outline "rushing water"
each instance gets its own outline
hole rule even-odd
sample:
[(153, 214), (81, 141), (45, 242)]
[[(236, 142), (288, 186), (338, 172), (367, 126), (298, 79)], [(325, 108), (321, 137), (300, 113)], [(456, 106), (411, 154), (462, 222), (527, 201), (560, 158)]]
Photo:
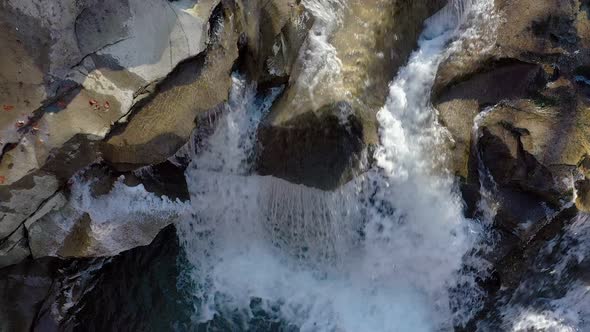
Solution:
[[(478, 231), (463, 215), (463, 205), (452, 178), (444, 169), (444, 130), (437, 125), (436, 113), (430, 105), (430, 92), (438, 66), (449, 43), (460, 36), (467, 18), (483, 14), (489, 9), (487, 1), (451, 1), (447, 7), (428, 20), (416, 51), (391, 85), (387, 103), (378, 113), (381, 143), (375, 154), (377, 167), (335, 192), (325, 192), (289, 183), (275, 178), (258, 176), (251, 171), (251, 162), (255, 153), (254, 135), (258, 123), (271, 104), (276, 90), (265, 96), (256, 96), (256, 89), (236, 75), (230, 104), (212, 135), (186, 171), (193, 211), (186, 221), (178, 224), (178, 234), (190, 264), (180, 285), (194, 297), (194, 322), (222, 320), (235, 331), (255, 328), (252, 324), (260, 314), (286, 328), (295, 328), (306, 331), (432, 331), (451, 328), (458, 311), (452, 311), (450, 290), (459, 280), (463, 256), (473, 247)], [(315, 41), (318, 48), (325, 46), (325, 37)], [(313, 64), (306, 67), (313, 72), (321, 71)]]

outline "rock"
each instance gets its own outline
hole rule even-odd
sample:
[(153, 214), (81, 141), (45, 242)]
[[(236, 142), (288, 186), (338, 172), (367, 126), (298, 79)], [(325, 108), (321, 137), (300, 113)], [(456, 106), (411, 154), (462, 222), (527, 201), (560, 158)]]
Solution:
[[(313, 7), (305, 8), (314, 20), (311, 30), (302, 46), (299, 57), (293, 66), (286, 90), (273, 107), (269, 115), (260, 128), (258, 136), (261, 148), (257, 163), (257, 169), (260, 174), (277, 176), (295, 183), (300, 183), (326, 190), (332, 190), (352, 179), (367, 163), (365, 153), (370, 145), (378, 143), (375, 113), (385, 102), (388, 84), (414, 48), (424, 20), (443, 5), (443, 1), (420, 2), (375, 0), (371, 1), (351, 1), (344, 9), (332, 3), (332, 7), (323, 10), (334, 17), (317, 17)], [(349, 43), (351, 35), (355, 35), (355, 43)], [(386, 34), (397, 38), (383, 38)]]
[[(114, 257), (70, 259), (43, 258), (35, 260), (31, 260), (0, 270), (0, 293), (2, 297), (0, 304), (0, 331), (35, 331), (90, 330), (95, 329), (107, 331), (120, 329), (123, 325), (136, 330), (169, 330), (174, 322), (182, 321), (182, 326), (190, 326), (192, 310), (189, 299), (178, 293), (178, 283), (182, 282), (182, 269), (177, 260), (184, 257), (173, 226), (169, 226), (162, 231), (154, 241), (147, 246), (135, 248)], [(158, 296), (153, 296), (154, 292), (145, 292), (147, 288), (155, 290)], [(123, 310), (127, 310), (127, 315), (116, 315)], [(118, 317), (113, 320), (106, 317)]]
[[(150, 330), (166, 331), (171, 329), (173, 324), (188, 328), (194, 326), (190, 301), (178, 286), (183, 280), (182, 266), (177, 261), (183, 258), (182, 248), (178, 241), (174, 227), (170, 226), (163, 230), (152, 243), (144, 247), (139, 247), (103, 261), (99, 268), (93, 268), (92, 272), (77, 278), (73, 294), (82, 294), (73, 300), (74, 315), (64, 312), (65, 319), (60, 322), (63, 329), (68, 330), (73, 329), (110, 331), (125, 326), (137, 331)], [(72, 260), (70, 272), (74, 277), (81, 267), (92, 264), (92, 261), (85, 259)], [(64, 294), (56, 291), (54, 303), (58, 304), (63, 300)], [(72, 284), (67, 275), (62, 278), (63, 282)], [(118, 315), (122, 311), (126, 311), (127, 315)]]
[(495, 262), (495, 270), (502, 287), (498, 292), (487, 297), (484, 303), (484, 309), (477, 319), (478, 328), (485, 330), (498, 330), (502, 321), (502, 316), (506, 315), (506, 307), (522, 305), (527, 307), (533, 303), (535, 308), (543, 307), (543, 303), (563, 297), (569, 288), (579, 283), (573, 282), (581, 265), (578, 257), (585, 251), (584, 240), (580, 243), (580, 238), (573, 238), (572, 234), (579, 226), (573, 225), (588, 218), (584, 215), (576, 215), (576, 208), (567, 208), (552, 216), (532, 237), (523, 242), (513, 241), (508, 251)]
[[(0, 186), (0, 204), (3, 208), (2, 214), (4, 218), (0, 223), (0, 229), (4, 229), (0, 242), (4, 241), (10, 230), (30, 220), (34, 216), (42, 217), (44, 211), (41, 207), (45, 205), (45, 201), (52, 197), (78, 169), (85, 167), (97, 159), (95, 144), (80, 136), (76, 136), (63, 146), (61, 150), (56, 152), (53, 156), (42, 168), (27, 175), (20, 180), (8, 186)], [(26, 243), (26, 238), (17, 241), (16, 234), (22, 235), (25, 233), (17, 232), (10, 237), (12, 242)], [(16, 161), (8, 167), (15, 167)]]
[(458, 83), (446, 87), (440, 91), (433, 101), (439, 113), (440, 121), (450, 132), (454, 140), (452, 147), (453, 152), (452, 167), (456, 174), (464, 178), (469, 176), (469, 168), (468, 164), (471, 152), (471, 143), (473, 132), (474, 118), (484, 107), (492, 105), (504, 100), (524, 98), (530, 95), (543, 84), (544, 73), (540, 67), (536, 65), (522, 62), (507, 60), (491, 63), (481, 72), (471, 75)]
[(255, 0), (241, 1), (237, 1), (239, 23), (244, 34), (244, 41), (245, 46), (241, 63), (251, 80), (256, 81), (262, 86), (288, 80), (294, 65), (299, 55), (299, 51), (305, 40), (313, 20), (305, 10), (303, 5), (290, 0), (273, 0), (269, 1)]
[(490, 172), (496, 183), (503, 187), (508, 186), (532, 193), (537, 195), (545, 200), (553, 202), (555, 205), (559, 205), (559, 193), (557, 190), (557, 183), (554, 179), (552, 173), (524, 148), (521, 137), (528, 135), (530, 133), (521, 127), (514, 127), (507, 123), (500, 122), (493, 125), (493, 127), (484, 127), (482, 130), (482, 135), (478, 142), (478, 151), (480, 151), (483, 163)]
[[(474, 118), (473, 99), (478, 103), (477, 114), (485, 108), (507, 100), (514, 101), (520, 105), (532, 100), (540, 113), (559, 112), (553, 124), (559, 126), (552, 131), (563, 132), (573, 112), (582, 113), (579, 84), (574, 83), (574, 72), (588, 60), (589, 51), (584, 42), (587, 31), (588, 19), (583, 10), (570, 3), (558, 4), (545, 1), (496, 1), (496, 10), (502, 16), (485, 20), (476, 39), (470, 40), (460, 47), (454, 48), (447, 59), (439, 68), (433, 94), (433, 102), (441, 114), (442, 121), (447, 125), (459, 147), (460, 153), (455, 153), (454, 170), (463, 177), (467, 177), (468, 168), (464, 165), (469, 156), (466, 139), (470, 137), (469, 126), (455, 123), (471, 124)], [(569, 147), (562, 146), (543, 151), (550, 154), (556, 151), (570, 156), (562, 158), (539, 158), (546, 167), (563, 162), (567, 165), (575, 165), (581, 156), (578, 152), (561, 151)], [(538, 147), (543, 143), (530, 141), (535, 135), (526, 137), (527, 144)], [(536, 158), (541, 153), (531, 152)], [(467, 106), (472, 112), (464, 112)]]
[(8, 237), (4, 239), (0, 244), (0, 268), (19, 263), (31, 255), (30, 249), (29, 248), (24, 225), (22, 225)]
[(47, 174), (35, 174), (22, 179), (9, 190), (8, 187), (2, 187), (0, 194), (2, 199), (0, 202), (1, 215), (0, 228), (0, 240), (9, 236), (18, 229), (27, 218), (32, 215), (43, 202), (58, 190), (58, 181), (54, 176)]
[[(132, 163), (142, 165), (164, 161), (193, 130), (197, 104), (206, 109), (214, 107), (225, 100), (230, 83), (229, 73), (237, 56), (237, 34), (230, 21), (222, 22), (228, 29), (214, 41), (209, 37), (221, 32), (218, 25), (210, 26), (210, 16), (216, 23), (219, 17), (213, 14), (214, 8), (222, 8), (219, 0), (171, 2), (164, 0), (84, 1), (52, 0), (40, 3), (20, 2), (4, 2), (0, 4), (0, 46), (5, 52), (0, 69), (0, 210), (3, 218), (0, 222), (0, 260), (15, 261), (14, 257), (25, 257), (27, 238), (23, 223), (27, 220), (27, 229), (44, 217), (38, 213), (33, 221), (30, 216), (78, 171), (100, 160), (104, 151), (122, 155), (128, 152), (104, 149), (103, 139), (116, 137), (111, 132), (115, 124), (131, 120), (128, 131), (150, 135), (144, 145), (132, 147), (143, 152), (143, 159), (139, 156), (108, 160), (114, 163)], [(197, 73), (201, 82), (181, 90)], [(130, 136), (123, 136), (125, 142), (134, 143)], [(182, 93), (188, 93), (193, 99), (181, 98)], [(211, 66), (204, 70), (199, 66)], [(141, 114), (129, 116), (136, 111)]]
[[(588, 18), (577, 5), (533, 1), (496, 1), (496, 11), (502, 15), (482, 25), (479, 37), (453, 49), (448, 58), (439, 68), (433, 95), (433, 103), (440, 113), (440, 120), (449, 130), (454, 140), (451, 167), (455, 173), (468, 181), (477, 181), (478, 154), (484, 158), (483, 163), (490, 171), (500, 186), (521, 190), (555, 206), (571, 195), (573, 181), (579, 176), (576, 166), (587, 152), (590, 141), (587, 133), (587, 93), (582, 69), (590, 51), (584, 43)], [(485, 109), (489, 112), (478, 124), (481, 137), (475, 149), (472, 129), (476, 115)]]
[(439, 103), (435, 106), (438, 111), (439, 121), (450, 133), (452, 137), (452, 141), (449, 146), (451, 155), (449, 159), (450, 165), (447, 166), (458, 176), (464, 179), (468, 178), (470, 171), (470, 163), (473, 164), (469, 159), (476, 158), (471, 152), (471, 147), (473, 132), (473, 121), (479, 112), (480, 108), (478, 101), (474, 99), (454, 99), (449, 101)]
[(31, 252), (34, 258), (49, 256), (64, 257), (95, 257), (116, 255), (123, 251), (149, 244), (162, 229), (182, 216), (186, 206), (178, 200), (172, 201), (165, 197), (161, 198), (145, 190), (141, 184), (131, 188), (119, 180), (114, 183), (111, 189), (104, 192), (96, 191), (95, 180), (86, 181), (80, 176), (72, 185), (71, 194), (59, 193), (40, 208), (38, 213), (27, 220), (26, 224)]
[(576, 191), (575, 202), (577, 209), (584, 212), (590, 212), (590, 180), (584, 179), (576, 182), (575, 187)]
[(128, 122), (123, 128), (114, 131), (104, 145), (102, 150), (105, 159), (115, 165), (131, 164), (140, 166), (163, 162), (174, 154), (189, 138), (194, 128), (197, 116), (222, 104), (228, 99), (231, 86), (231, 73), (234, 63), (238, 56), (237, 37), (234, 23), (229, 12), (219, 14), (226, 18), (216, 29), (220, 29), (217, 43), (211, 46), (204, 56), (182, 63), (159, 84), (151, 97), (141, 103), (133, 113)]
[(172, 200), (180, 200), (184, 202), (190, 200), (190, 196), (187, 183), (184, 174), (185, 168), (167, 161), (166, 162), (141, 169), (132, 173), (125, 174), (125, 184), (129, 186), (136, 186), (141, 184), (147, 192), (153, 193), (161, 197), (164, 196)]
[(0, 294), (2, 294), (2, 301), (0, 301), (0, 331), (28, 331), (36, 324), (43, 323), (43, 331), (57, 331), (57, 324), (46, 321), (38, 322), (40, 312), (43, 305), (50, 293), (56, 277), (60, 262), (54, 259), (43, 259), (34, 261), (30, 260), (0, 270)]
[[(1, 103), (5, 106), (0, 118), (0, 148), (4, 150), (0, 166), (5, 185), (10, 185), (31, 172), (41, 168), (52, 154), (77, 135), (84, 135), (91, 140), (102, 139), (108, 134), (113, 124), (123, 118), (137, 101), (136, 94), (152, 83), (160, 80), (182, 61), (193, 57), (207, 49), (209, 17), (218, 1), (190, 1), (177, 4), (163, 0), (87, 1), (53, 0), (34, 5), (28, 2), (1, 3), (0, 21), (3, 37), (2, 43), (8, 53), (2, 72), (3, 93)], [(10, 168), (15, 162), (23, 166)]]
[(295, 183), (300, 183), (326, 190), (334, 189), (352, 179), (362, 160), (362, 152), (365, 147), (362, 139), (363, 135), (363, 126), (352, 117), (348, 126), (343, 126), (339, 119), (329, 114), (332, 108), (328, 107), (323, 114), (318, 112), (311, 112), (286, 122), (282, 122), (281, 126), (276, 125), (263, 127), (259, 130), (258, 137), (261, 142), (266, 142), (262, 155), (258, 163), (258, 172), (263, 175), (271, 174)]

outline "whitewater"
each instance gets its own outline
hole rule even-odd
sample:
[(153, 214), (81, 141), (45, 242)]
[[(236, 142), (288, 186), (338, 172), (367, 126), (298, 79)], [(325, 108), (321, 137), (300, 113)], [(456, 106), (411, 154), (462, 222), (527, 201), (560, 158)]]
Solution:
[[(387, 102), (377, 115), (380, 126), (380, 144), (375, 153), (375, 166), (363, 175), (334, 192), (326, 192), (254, 174), (252, 165), (256, 152), (256, 129), (281, 90), (260, 94), (254, 85), (235, 73), (230, 100), (211, 135), (194, 155), (186, 173), (191, 199), (191, 206), (185, 220), (177, 224), (178, 235), (190, 264), (180, 286), (194, 297), (194, 322), (206, 322), (218, 317), (225, 317), (234, 330), (248, 330), (253, 319), (262, 311), (269, 320), (303, 331), (429, 331), (446, 330), (468, 318), (471, 308), (457, 308), (453, 296), (470, 298), (477, 295), (477, 287), (460, 271), (464, 256), (473, 248), (481, 231), (476, 224), (463, 216), (463, 203), (452, 175), (445, 170), (445, 130), (438, 125), (435, 111), (430, 104), (430, 92), (439, 65), (451, 45), (473, 31), (469, 26), (486, 15), (491, 8), (488, 0), (476, 1), (453, 1), (426, 22), (416, 50), (391, 84)], [(310, 58), (322, 60), (322, 49), (327, 51), (327, 68), (313, 62), (302, 70), (322, 73), (338, 64), (325, 36), (331, 29), (326, 20), (318, 20), (312, 31), (315, 56)], [(341, 1), (306, 1), (315, 12), (344, 5)], [(453, 295), (451, 290), (460, 282), (470, 285)]]

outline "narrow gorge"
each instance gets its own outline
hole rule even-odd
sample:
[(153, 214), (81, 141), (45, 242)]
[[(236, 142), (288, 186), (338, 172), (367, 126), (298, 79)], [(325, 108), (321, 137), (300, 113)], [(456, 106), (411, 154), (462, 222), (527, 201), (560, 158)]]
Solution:
[(343, 331), (347, 332), (418, 331), (590, 331), (590, 1), (581, 0), (1, 0), (0, 13), (0, 331)]

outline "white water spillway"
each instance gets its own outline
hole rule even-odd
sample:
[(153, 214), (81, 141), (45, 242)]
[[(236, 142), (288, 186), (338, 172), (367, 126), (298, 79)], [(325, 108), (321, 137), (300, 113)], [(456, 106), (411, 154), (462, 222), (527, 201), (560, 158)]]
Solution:
[[(274, 91), (264, 97), (256, 96), (256, 89), (236, 75), (230, 103), (212, 135), (186, 171), (191, 196), (192, 212), (187, 221), (178, 224), (178, 233), (191, 265), (188, 282), (195, 298), (195, 320), (202, 322), (213, 319), (215, 315), (230, 317), (237, 328), (246, 330), (250, 320), (260, 308), (272, 318), (304, 331), (433, 331), (450, 329), (458, 318), (457, 310), (452, 310), (449, 290), (459, 282), (463, 256), (472, 249), (478, 232), (463, 215), (463, 205), (452, 176), (444, 169), (444, 130), (438, 124), (435, 111), (430, 104), (430, 92), (439, 65), (452, 41), (460, 39), (465, 27), (487, 13), (491, 0), (453, 1), (427, 22), (418, 48), (390, 86), (388, 102), (378, 113), (381, 143), (375, 154), (376, 167), (336, 192), (326, 192), (289, 183), (279, 179), (252, 174), (251, 167), (257, 125), (279, 91)], [(338, 6), (341, 1), (327, 1), (328, 7), (318, 0), (313, 10)], [(310, 64), (311, 70), (318, 71), (321, 64)], [(318, 49), (327, 40), (318, 40)]]

